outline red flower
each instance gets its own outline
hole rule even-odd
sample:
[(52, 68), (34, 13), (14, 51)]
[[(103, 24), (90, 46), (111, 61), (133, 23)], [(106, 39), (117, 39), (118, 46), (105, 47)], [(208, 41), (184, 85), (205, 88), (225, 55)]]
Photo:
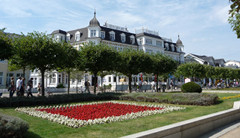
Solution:
[(116, 103), (98, 103), (100, 104), (84, 105), (80, 105), (68, 107), (54, 108), (50, 108), (36, 109), (39, 111), (44, 111), (48, 113), (55, 114), (59, 114), (71, 118), (83, 120), (87, 120), (92, 119), (92, 120), (100, 118), (115, 116), (119, 116), (123, 115), (145, 111), (154, 110), (160, 110), (164, 108), (154, 107), (152, 107), (136, 105), (131, 105)]

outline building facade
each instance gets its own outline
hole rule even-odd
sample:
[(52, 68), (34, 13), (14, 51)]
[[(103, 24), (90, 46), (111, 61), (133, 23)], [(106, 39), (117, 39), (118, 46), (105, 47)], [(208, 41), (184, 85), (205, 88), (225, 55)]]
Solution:
[[(70, 31), (58, 30), (53, 31), (51, 35), (53, 35), (56, 40), (70, 42), (73, 46), (73, 47), (79, 50), (81, 46), (85, 43), (93, 42), (94, 44), (104, 43), (114, 48), (118, 51), (122, 51), (124, 49), (129, 48), (137, 50), (142, 50), (147, 53), (161, 53), (167, 55), (171, 57), (180, 63), (184, 63), (184, 46), (182, 42), (179, 37), (176, 43), (172, 42), (172, 40), (159, 36), (157, 32), (144, 29), (136, 30), (136, 33), (129, 32), (127, 28), (114, 25), (107, 23), (101, 26), (96, 17), (96, 12), (94, 12), (94, 17), (90, 21), (88, 26), (86, 27)], [(46, 86), (52, 87), (56, 87), (58, 84), (62, 83), (66, 86), (68, 78), (66, 73), (60, 73), (53, 70), (51, 73), (45, 76), (51, 76), (46, 79)], [(125, 76), (108, 75), (103, 78), (103, 83), (99, 77), (98, 84), (103, 84), (107, 85), (111, 84), (113, 86), (117, 84), (123, 83), (125, 82), (120, 81), (121, 79), (126, 81)], [(85, 73), (82, 80), (78, 81), (71, 80), (71, 86), (75, 87), (76, 86), (82, 86), (85, 80), (89, 80), (93, 85), (92, 76), (87, 73)], [(33, 71), (30, 76), (37, 80), (36, 85), (41, 79), (39, 73), (39, 71)], [(138, 82), (141, 75), (133, 76), (133, 82)], [(145, 77), (147, 81), (151, 81), (152, 77)]]
[[(16, 80), (20, 77), (24, 77), (23, 74), (23, 70), (10, 71), (9, 69), (8, 62), (7, 60), (3, 60), (5, 61), (0, 61), (0, 88), (6, 88), (10, 85), (11, 77), (14, 77), (16, 83)], [(28, 70), (26, 70), (25, 73), (25, 77), (26, 81), (29, 79), (30, 75), (30, 71)]]

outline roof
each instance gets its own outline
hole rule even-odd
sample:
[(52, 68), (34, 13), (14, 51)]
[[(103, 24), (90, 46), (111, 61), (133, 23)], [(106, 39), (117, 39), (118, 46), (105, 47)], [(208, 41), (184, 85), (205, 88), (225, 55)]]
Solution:
[(224, 59), (215, 59), (215, 61), (213, 62), (218, 63), (222, 63), (220, 62), (226, 63)]
[(62, 34), (66, 34), (66, 32), (62, 30), (58, 29), (60, 30), (56, 30), (51, 33), (54, 34), (60, 34), (58, 33)]
[(80, 34), (80, 41), (85, 41), (88, 37), (88, 30), (86, 26), (85, 28), (75, 29), (77, 30), (73, 30), (66, 32), (70, 34), (70, 43), (72, 43), (77, 42), (75, 40), (75, 36), (76, 32), (78, 32), (79, 30)]
[(178, 41), (177, 39), (176, 45), (181, 46), (179, 45), (183, 45), (182, 40), (181, 42), (180, 38), (178, 34)]
[(152, 38), (162, 39), (160, 36), (151, 34), (144, 32), (142, 33), (136, 34), (137, 37), (145, 36), (154, 37)]
[[(130, 41), (130, 36), (131, 36), (133, 35), (135, 39), (135, 43), (132, 45), (137, 45), (135, 46), (139, 45), (137, 43), (136, 35), (133, 33), (123, 31), (110, 28), (108, 28), (104, 26), (100, 26), (102, 32), (103, 30), (105, 33), (105, 38), (101, 40), (106, 40), (111, 41), (113, 40), (110, 40), (110, 36), (109, 32), (114, 31), (115, 33), (115, 40), (113, 42), (123, 43), (128, 44), (132, 44)], [(121, 37), (120, 33), (121, 35), (123, 32), (126, 36), (126, 41), (124, 42), (121, 41)]]
[(100, 24), (96, 17), (96, 11), (94, 11), (94, 16), (92, 20), (91, 21), (90, 19), (89, 26), (93, 27), (94, 26), (100, 26)]

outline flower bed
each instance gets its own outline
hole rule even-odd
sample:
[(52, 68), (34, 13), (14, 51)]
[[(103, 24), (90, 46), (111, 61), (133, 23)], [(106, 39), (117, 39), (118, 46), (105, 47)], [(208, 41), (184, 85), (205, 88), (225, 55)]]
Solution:
[(219, 98), (222, 100), (231, 99), (236, 98), (240, 98), (240, 95), (234, 95), (236, 96), (231, 96)]
[(113, 101), (109, 101), (107, 102), (97, 102), (86, 104), (63, 105), (51, 106), (42, 106), (30, 108), (29, 107), (25, 108), (16, 108), (17, 111), (23, 112), (29, 114), (29, 115), (38, 117), (62, 124), (75, 128), (87, 125), (107, 123), (112, 122), (125, 120), (137, 118), (155, 114), (163, 113), (172, 111), (177, 110), (186, 109), (182, 107), (165, 106), (161, 105), (145, 104), (130, 103)]

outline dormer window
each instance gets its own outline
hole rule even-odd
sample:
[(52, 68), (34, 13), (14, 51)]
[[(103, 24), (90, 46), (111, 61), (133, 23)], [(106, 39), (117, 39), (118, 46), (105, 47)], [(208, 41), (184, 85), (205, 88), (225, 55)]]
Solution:
[(101, 31), (101, 38), (104, 39), (105, 39), (105, 32), (103, 31)]
[(91, 37), (96, 37), (96, 30), (91, 30)]
[(80, 32), (79, 31), (75, 33), (75, 41), (80, 41)]
[(126, 40), (126, 36), (123, 32), (121, 35), (121, 42), (123, 42), (123, 44)]
[(130, 42), (131, 44), (135, 44), (135, 38), (132, 34), (130, 37)]
[(168, 43), (165, 43), (165, 49), (168, 50), (169, 50)]
[(115, 32), (111, 31), (110, 34), (110, 40), (113, 41), (115, 40)]
[(71, 38), (70, 39), (70, 35), (69, 32), (66, 36), (66, 41), (69, 42)]

